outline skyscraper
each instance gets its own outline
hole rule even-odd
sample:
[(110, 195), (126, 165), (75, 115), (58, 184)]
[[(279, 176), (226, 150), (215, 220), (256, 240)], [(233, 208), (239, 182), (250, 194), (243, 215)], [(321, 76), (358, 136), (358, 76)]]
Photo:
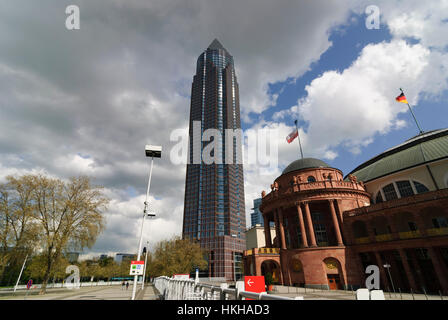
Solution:
[[(245, 245), (245, 213), (243, 169), (241, 153), (242, 146), (241, 141), (237, 136), (227, 136), (225, 132), (236, 132), (241, 129), (238, 85), (235, 73), (233, 58), (216, 38), (205, 51), (199, 56), (192, 85), (189, 130), (189, 161), (187, 165), (183, 227), (183, 237), (199, 242), (202, 248), (207, 252), (208, 266), (208, 277), (223, 277), (232, 280), (240, 274), (241, 266), (240, 262)], [(217, 136), (205, 138), (209, 129), (220, 134), (222, 140), (217, 144)], [(204, 152), (209, 151), (211, 146), (215, 146), (210, 154), (214, 159), (213, 163), (209, 163), (204, 157)]]
[(259, 208), (261, 204), (262, 200), (261, 198), (258, 198), (253, 200), (253, 205), (254, 207), (252, 208), (253, 212), (251, 214), (251, 227), (253, 227), (258, 224), (262, 226), (264, 226), (264, 223), (262, 214)]

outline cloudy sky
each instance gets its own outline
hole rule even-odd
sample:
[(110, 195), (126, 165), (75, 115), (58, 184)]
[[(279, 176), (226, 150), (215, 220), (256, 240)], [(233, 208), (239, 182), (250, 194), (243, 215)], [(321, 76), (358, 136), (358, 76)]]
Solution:
[[(298, 119), (305, 156), (321, 158), (346, 174), (364, 161), (418, 133), (405, 104), (395, 103), (395, 98), (403, 88), (424, 131), (447, 127), (448, 69), (448, 0), (369, 1), (207, 0), (69, 0), (1, 0), (0, 5), (0, 180), (9, 175), (41, 172), (62, 178), (84, 174), (93, 177), (95, 183), (105, 186), (105, 191), (112, 200), (106, 215), (107, 227), (93, 248), (84, 252), (89, 255), (136, 251), (149, 165), (144, 153), (144, 144), (163, 145), (164, 157), (155, 161), (151, 191), (151, 209), (158, 217), (145, 225), (145, 241), (152, 243), (181, 233), (185, 176), (185, 165), (172, 163), (169, 156), (175, 142), (169, 140), (173, 131), (187, 129), (191, 85), (197, 58), (216, 37), (234, 57), (239, 86), (243, 129), (247, 131), (263, 128), (275, 129), (278, 135), (273, 138), (278, 145), (278, 167), (261, 175), (256, 165), (245, 166), (246, 215), (248, 225), (252, 202), (281, 172), (286, 165), (299, 157), (297, 142), (286, 144), (285, 137), (293, 130), (294, 119)], [(80, 9), (80, 30), (66, 30), (67, 5), (77, 5)], [(374, 4), (380, 13), (379, 29), (366, 28), (372, 12), (365, 9)]]

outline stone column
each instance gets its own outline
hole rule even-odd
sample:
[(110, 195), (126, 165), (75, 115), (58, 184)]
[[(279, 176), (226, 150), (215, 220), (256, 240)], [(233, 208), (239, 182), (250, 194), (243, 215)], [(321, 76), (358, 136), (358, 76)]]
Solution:
[(413, 216), (415, 220), (415, 222), (422, 238), (427, 236), (426, 231), (427, 227), (426, 227), (424, 219), (422, 215), (418, 212), (413, 212)]
[(317, 247), (317, 245), (315, 237), (314, 229), (312, 221), (310, 212), (309, 207), (308, 201), (306, 201), (304, 202), (305, 210), (305, 214), (307, 222), (308, 231), (309, 231), (310, 240), (311, 244), (309, 245), (312, 247)]
[(374, 231), (373, 223), (373, 219), (367, 219), (367, 221), (365, 221), (366, 226), (369, 239), (372, 243), (376, 242), (376, 237)]
[(448, 282), (447, 273), (448, 271), (446, 267), (441, 260), (441, 258), (438, 253), (436, 248), (432, 247), (427, 247), (428, 252), (430, 256), (435, 271), (441, 287), (441, 291), (445, 293), (445, 294), (448, 293)]
[[(390, 228), (391, 235), (393, 240), (398, 240), (400, 239), (399, 236), (398, 228), (396, 222), (396, 218), (395, 213), (394, 215), (388, 216), (386, 214), (386, 219), (387, 223)], [(399, 212), (398, 214), (400, 214)]]
[(379, 266), (380, 273), (381, 279), (380, 277), (380, 282), (382, 282), (383, 286), (383, 290), (386, 290), (388, 287), (390, 291), (391, 289), (392, 291), (392, 287), (389, 287), (389, 281), (390, 281), (383, 266), (383, 262), (380, 255), (378, 251), (374, 251), (375, 256), (377, 263), (378, 268)]
[(254, 258), (253, 262), (255, 267), (255, 274), (256, 276), (260, 276), (262, 275), (261, 268), (261, 262), (256, 260), (257, 255), (255, 254), (254, 253)]
[(273, 243), (273, 247), (276, 246), (280, 246), (280, 242), (281, 242), (280, 238), (280, 234), (279, 221), (277, 209), (273, 211), (274, 215), (274, 219), (275, 229), (276, 234), (277, 244)]
[(343, 213), (341, 209), (341, 207), (340, 200), (335, 200), (335, 205), (336, 213), (338, 218), (339, 226), (340, 224), (340, 229), (343, 240), (344, 242), (345, 236), (346, 236), (344, 231), (345, 231), (343, 227), (344, 226), (343, 221)]
[(414, 278), (410, 268), (405, 250), (401, 248), (399, 248), (398, 251), (400, 255), (401, 260), (408, 280), (408, 282), (410, 286), (414, 292), (418, 289)]
[(303, 217), (303, 215), (301, 207), (301, 203), (298, 203), (297, 206), (297, 210), (299, 225), (301, 233), (301, 238), (303, 247), (308, 247), (308, 243), (306, 233)]
[(278, 210), (277, 208), (278, 216), (279, 225), (280, 235), (280, 245), (281, 249), (286, 249), (286, 244), (284, 228), (284, 222), (282, 210), (279, 208)]
[(266, 247), (268, 248), (272, 248), (272, 241), (271, 237), (270, 224), (269, 220), (267, 216), (264, 216), (264, 225), (265, 237)]
[(424, 287), (426, 288), (426, 284), (425, 279), (422, 273), (417, 257), (416, 258), (415, 248), (412, 248), (408, 251), (410, 252), (410, 256), (418, 278), (419, 284), (418, 290), (421, 291), (423, 286)]
[(344, 245), (343, 243), (341, 234), (339, 226), (338, 219), (336, 215), (334, 204), (333, 200), (331, 199), (332, 200), (328, 200), (329, 204), (334, 227), (336, 235), (336, 238), (338, 246), (342, 246)]

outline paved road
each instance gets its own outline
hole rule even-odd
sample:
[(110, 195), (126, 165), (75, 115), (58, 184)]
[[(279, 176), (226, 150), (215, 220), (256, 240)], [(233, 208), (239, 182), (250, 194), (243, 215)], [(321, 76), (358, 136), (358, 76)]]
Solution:
[[(33, 294), (25, 297), (24, 292), (18, 293), (14, 296), (5, 296), (0, 298), (2, 300), (6, 299), (9, 300), (130, 300), (132, 296), (132, 286), (129, 287), (128, 290), (120, 288), (122, 287), (117, 285), (116, 286), (94, 287), (82, 287), (79, 289), (49, 289), (45, 295), (39, 295)], [(153, 287), (151, 285), (147, 285), (143, 291), (139, 290), (136, 295), (136, 300), (155, 300), (159, 297), (155, 294)]]

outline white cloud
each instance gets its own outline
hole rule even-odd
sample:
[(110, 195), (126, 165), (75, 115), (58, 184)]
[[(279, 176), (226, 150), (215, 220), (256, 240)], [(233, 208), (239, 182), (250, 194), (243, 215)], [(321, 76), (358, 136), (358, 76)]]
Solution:
[(400, 39), (393, 39), (393, 41), (367, 45), (353, 64), (342, 72), (334, 71), (327, 71), (306, 86), (307, 95), (298, 101), (298, 105), (286, 111), (278, 113), (275, 117), (280, 118), (298, 111), (300, 118), (308, 123), (307, 135), (310, 140), (311, 147), (317, 146), (322, 149), (323, 155), (332, 148), (342, 145), (355, 154), (361, 153), (361, 149), (373, 141), (375, 134), (382, 134), (401, 128), (405, 125), (405, 121), (397, 119), (399, 113), (408, 112), (407, 105), (396, 103), (394, 98), (399, 94), (399, 87), (405, 88), (407, 98), (412, 105), (416, 106), (423, 95), (438, 95), (447, 88), (446, 84), (448, 73), (440, 56), (447, 57), (444, 53), (434, 52), (420, 44), (411, 45)]
[[(0, 106), (0, 175), (42, 172), (63, 178), (82, 173), (92, 175), (95, 183), (104, 185), (112, 200), (107, 216), (107, 228), (92, 252), (135, 251), (149, 166), (142, 149), (146, 143), (161, 144), (166, 152), (155, 162), (151, 194), (159, 218), (148, 224), (148, 239), (155, 241), (180, 232), (182, 218), (185, 172), (185, 166), (172, 164), (167, 160), (173, 143), (169, 141), (171, 130), (188, 127), (190, 87), (197, 57), (216, 36), (234, 57), (240, 90), (242, 117), (248, 122), (250, 113), (259, 113), (275, 103), (278, 96), (268, 91), (269, 84), (281, 81), (293, 81), (309, 69), (331, 45), (328, 37), (333, 28), (345, 23), (350, 13), (351, 1), (344, 7), (335, 1), (276, 1), (260, 0), (242, 1), (114, 0), (107, 4), (97, 1), (80, 1), (81, 15), (81, 30), (72, 33), (65, 29), (65, 4), (43, 0), (18, 7), (14, 1), (3, 1), (0, 13)], [(411, 1), (416, 6), (403, 10), (416, 19), (400, 18), (399, 6), (384, 2), (380, 7), (396, 38), (415, 36), (422, 43), (412, 46), (396, 39), (391, 43), (369, 46), (352, 66), (341, 73), (329, 71), (311, 83), (307, 89), (308, 95), (297, 108), (278, 113), (273, 120), (280, 120), (299, 112), (310, 125), (307, 133), (300, 131), (305, 155), (331, 159), (338, 155), (333, 146), (343, 143), (354, 151), (371, 142), (373, 134), (404, 126), (396, 118), (397, 113), (406, 111), (406, 106), (394, 104), (395, 90), (400, 86), (405, 87), (412, 102), (417, 102), (421, 94), (438, 95), (446, 86), (447, 59), (442, 47), (446, 40), (441, 18), (446, 17), (444, 9), (437, 12), (434, 3)], [(249, 217), (253, 197), (258, 197), (262, 189), (267, 189), (275, 176), (280, 174), (280, 167), (263, 176), (252, 166), (245, 169), (246, 212)], [(299, 156), (297, 141), (287, 145), (284, 138), (294, 129), (284, 124), (263, 121), (253, 124), (253, 129), (263, 125), (278, 129), (279, 165), (284, 166)], [(416, 11), (429, 12), (425, 5), (437, 14), (419, 16)], [(366, 97), (368, 102), (355, 102)]]

